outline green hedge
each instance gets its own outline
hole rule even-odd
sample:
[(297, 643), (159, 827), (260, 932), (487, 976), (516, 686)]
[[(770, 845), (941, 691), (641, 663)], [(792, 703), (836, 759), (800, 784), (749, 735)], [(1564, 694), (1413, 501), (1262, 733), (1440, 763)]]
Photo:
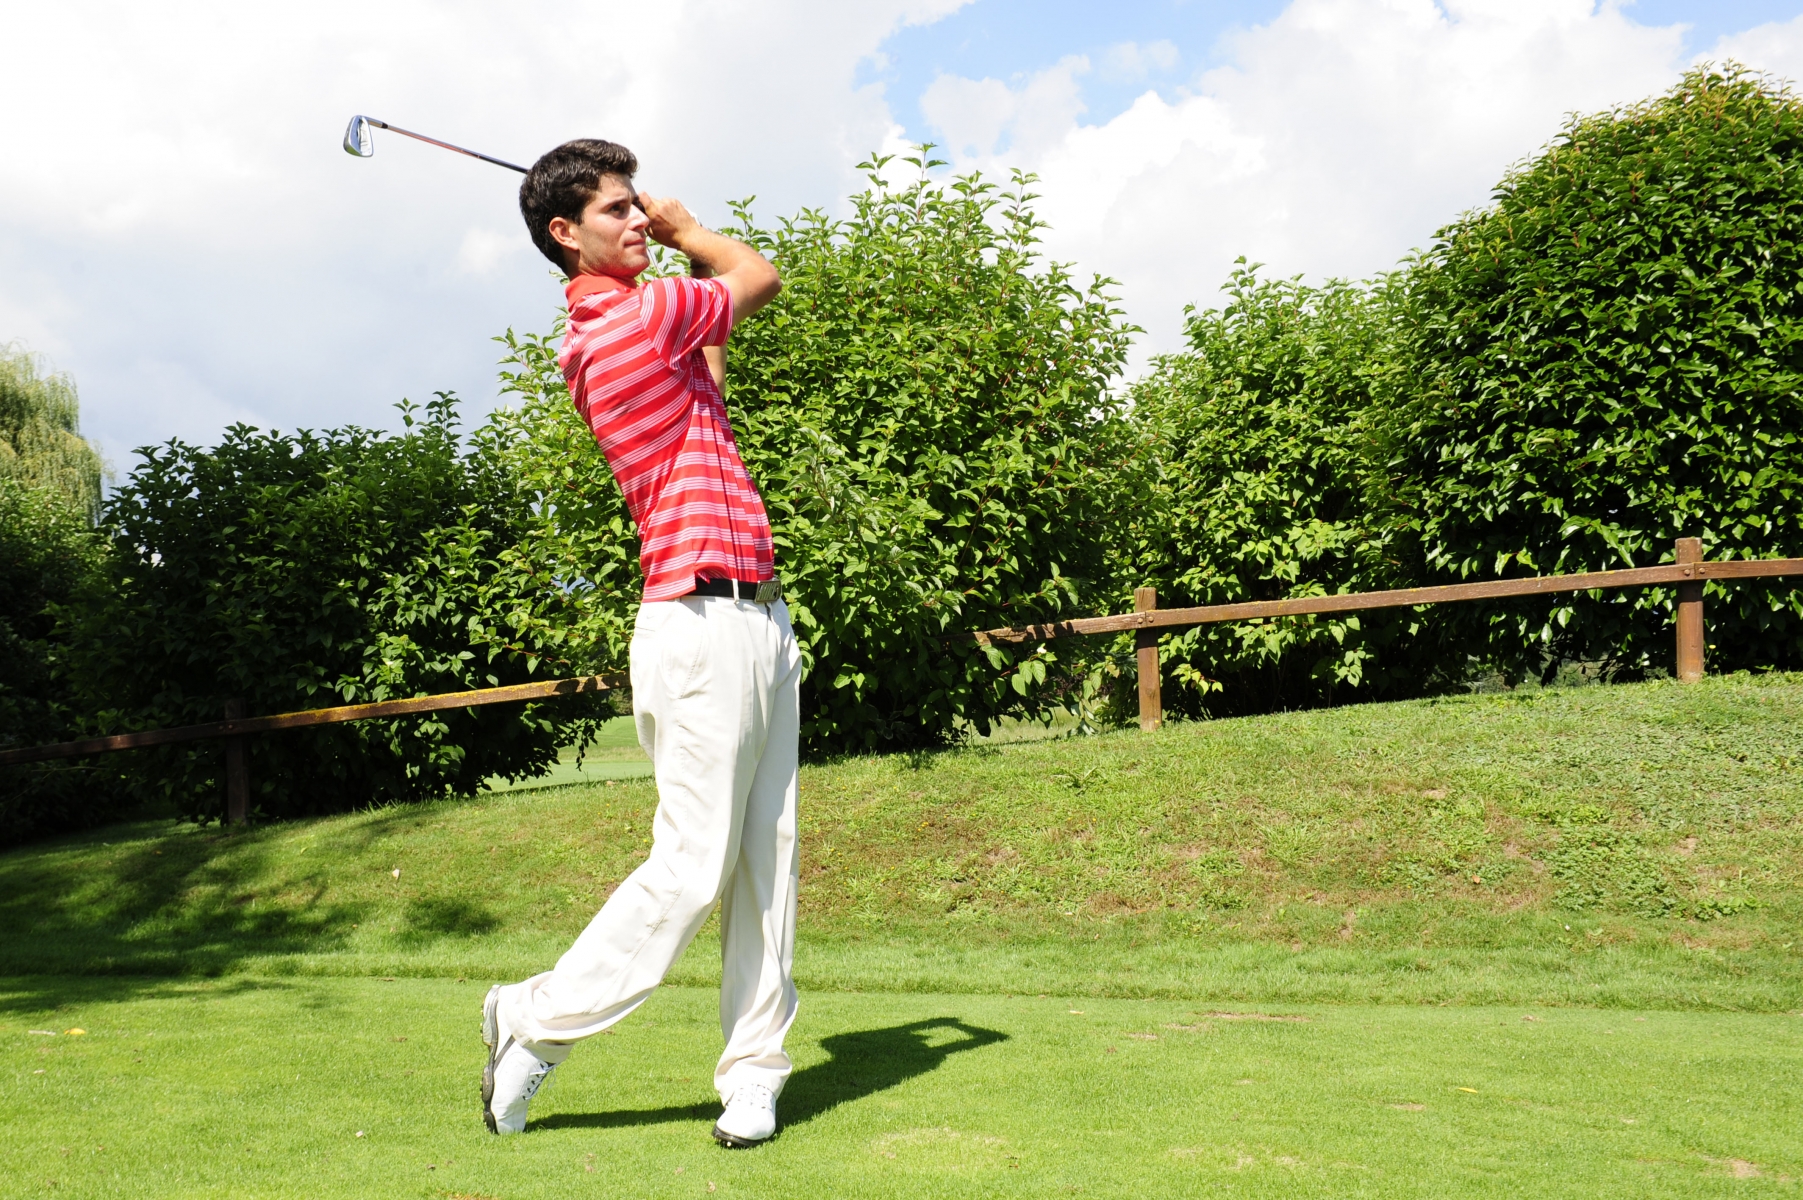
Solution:
[[(242, 697), (251, 713), (270, 713), (523, 682), (566, 673), (556, 632), (571, 601), (555, 579), (521, 552), (522, 532), (535, 518), (529, 497), (486, 455), (462, 450), (447, 396), (420, 410), (403, 405), (405, 431), (390, 434), (355, 428), (287, 435), (235, 426), (222, 444), (207, 451), (175, 441), (142, 451), (144, 460), (106, 504), (113, 541), (110, 587), (64, 620), (68, 674), (86, 696), (91, 726), (101, 732), (218, 720), (229, 697)], [(292, 816), (479, 790), (487, 777), (534, 775), (555, 758), (557, 745), (591, 727), (594, 704), (574, 698), (541, 704), (499, 706), (258, 736), (249, 741), (254, 808), (265, 817)], [(221, 813), (221, 752), (216, 742), (131, 752), (127, 778), (137, 796), (205, 820)]]
[[(1249, 270), (1235, 274), (1227, 306), (1190, 315), (1188, 351), (1163, 359), (1135, 391), (1135, 416), (1158, 441), (1158, 502), (1141, 525), (1117, 605), (1132, 581), (1157, 582), (1177, 602), (1259, 598), (1642, 566), (1671, 560), (1673, 538), (1700, 535), (1710, 558), (1803, 555), (1803, 106), (1785, 87), (1738, 69), (1703, 69), (1646, 103), (1574, 120), (1547, 150), (1508, 173), (1491, 204), (1448, 225), (1425, 253), (1367, 285), (1259, 281)], [(1575, 661), (1626, 679), (1670, 669), (1673, 590), (1636, 590), (1436, 607), (1422, 612), (1248, 623), (1172, 638), (1164, 651), (1178, 678), (1212, 691), (1177, 695), (1178, 708), (1243, 711), (1444, 689), (1486, 674), (1548, 677)], [(1803, 590), (1779, 580), (1709, 585), (1708, 627), (1712, 670), (1803, 665)]]
[[(947, 185), (884, 183), (885, 158), (865, 163), (872, 182), (843, 221), (808, 212), (764, 230), (743, 210), (734, 233), (768, 253), (784, 275), (784, 292), (730, 340), (726, 394), (741, 450), (770, 512), (779, 563), (808, 671), (803, 687), (803, 746), (813, 754), (942, 745), (966, 728), (986, 729), (1000, 714), (1044, 712), (1082, 673), (1057, 652), (986, 655), (946, 634), (1106, 606), (1111, 586), (1107, 553), (1115, 523), (1137, 481), (1128, 426), (1108, 387), (1124, 360), (1129, 332), (1099, 279), (1080, 287), (1061, 267), (1040, 262), (1026, 177), (1004, 191), (974, 176)], [(549, 339), (510, 336), (510, 388), (523, 398), (516, 411), (496, 417), (506, 455), (555, 518), (542, 532), (543, 556), (577, 579), (596, 661), (621, 662), (638, 593), (636, 550), (624, 505), (591, 435), (572, 411)]]
[[(1380, 464), (1374, 450), (1384, 397), (1393, 384), (1394, 287), (1262, 279), (1242, 260), (1228, 284), (1229, 303), (1218, 309), (1188, 311), (1185, 329), (1188, 350), (1160, 358), (1132, 391), (1133, 419), (1150, 443), (1149, 503), (1131, 515), (1118, 607), (1130, 607), (1129, 586), (1156, 585), (1162, 608), (1371, 590), (1405, 584), (1386, 552), (1387, 530), (1369, 502)], [(1305, 706), (1430, 688), (1445, 679), (1434, 656), (1412, 653), (1419, 645), (1412, 613), (1379, 612), (1203, 626), (1165, 639), (1161, 655), (1168, 680), (1165, 705), (1175, 712), (1223, 714)]]
[[(1408, 387), (1395, 405), (1391, 456), (1385, 465), (1396, 544), (1424, 583), (1593, 570), (1670, 562), (1674, 537), (1700, 536), (1711, 559), (1803, 554), (1803, 104), (1787, 90), (1741, 69), (1694, 70), (1667, 94), (1618, 110), (1572, 120), (1556, 143), (1504, 179), (1491, 206), (1450, 225), (1407, 274), (1410, 307), (1398, 350)], [(1446, 609), (1438, 619), (1471, 655), (1515, 675), (1545, 672), (1568, 660), (1596, 660), (1629, 675), (1670, 667), (1672, 591), (1645, 588), (1582, 598)], [(1712, 669), (1803, 666), (1803, 594), (1793, 584), (1748, 582), (1709, 586), (1708, 627)]]
[[(766, 498), (807, 664), (804, 738), (810, 754), (930, 747), (1064, 702), (1098, 721), (1127, 715), (1126, 640), (1074, 639), (1012, 654), (946, 639), (971, 628), (1126, 608), (1133, 587), (1153, 582), (1168, 606), (1657, 563), (1676, 535), (1701, 535), (1712, 558), (1803, 554), (1803, 105), (1784, 88), (1738, 69), (1703, 69), (1649, 102), (1572, 121), (1554, 144), (1507, 175), (1490, 205), (1449, 224), (1426, 252), (1371, 284), (1264, 279), (1242, 264), (1221, 307), (1188, 312), (1187, 344), (1125, 393), (1117, 384), (1131, 332), (1100, 278), (1083, 285), (1040, 256), (1029, 178), (956, 180), (891, 184), (882, 158), (843, 220), (812, 212), (762, 227), (742, 208), (735, 230), (777, 261), (786, 290), (732, 338), (727, 396), (743, 453)], [(30, 740), (59, 728), (118, 729), (212, 719), (235, 694), (263, 712), (622, 668), (639, 589), (636, 541), (621, 498), (555, 367), (555, 330), (548, 337), (507, 335), (505, 386), (519, 397), (462, 442), (443, 397), (394, 436), (356, 429), (282, 436), (238, 427), (211, 451), (176, 443), (153, 449), (106, 506), (110, 550), (28, 503), (0, 534), (0, 591), (14, 655), (0, 674), (0, 736)], [(1244, 712), (1454, 688), (1483, 672), (1545, 675), (1576, 659), (1635, 676), (1670, 662), (1670, 590), (1651, 590), (1215, 627), (1165, 639), (1168, 704), (1180, 713)], [(532, 773), (601, 712), (593, 703), (495, 709), (258, 738), (252, 757), (260, 810), (271, 817), (476, 789), (487, 776)], [(1712, 666), (1803, 666), (1803, 593), (1781, 582), (1710, 586)], [(220, 811), (216, 746), (131, 756), (134, 792), (202, 818)], [(71, 573), (30, 555), (62, 542)]]

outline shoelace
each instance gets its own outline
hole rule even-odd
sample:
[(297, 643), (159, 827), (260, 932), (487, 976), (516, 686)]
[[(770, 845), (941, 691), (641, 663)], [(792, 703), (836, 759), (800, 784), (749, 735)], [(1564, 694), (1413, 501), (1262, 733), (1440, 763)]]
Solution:
[(539, 1067), (529, 1072), (523, 1094), (523, 1098), (529, 1101), (533, 1098), (558, 1064), (548, 1063), (539, 1060)]
[(774, 1108), (774, 1095), (770, 1088), (759, 1084), (746, 1084), (736, 1089), (727, 1107), (743, 1102), (762, 1109)]

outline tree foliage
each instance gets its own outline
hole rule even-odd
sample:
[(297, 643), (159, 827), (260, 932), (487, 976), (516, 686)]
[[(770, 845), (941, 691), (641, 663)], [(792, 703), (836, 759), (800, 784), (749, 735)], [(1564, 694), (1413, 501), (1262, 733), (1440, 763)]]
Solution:
[[(85, 512), (65, 494), (47, 487), (29, 487), (14, 479), (0, 478), (0, 748), (55, 743), (78, 734), (81, 707), (57, 669), (62, 646), (54, 631), (59, 611), (91, 599), (105, 568), (107, 541), (92, 529)], [(89, 761), (0, 768), (0, 843), (98, 822), (114, 814), (119, 793), (107, 764)]]
[[(741, 205), (734, 232), (776, 260), (784, 293), (731, 339), (727, 397), (741, 449), (768, 507), (805, 661), (804, 741), (812, 753), (937, 746), (998, 719), (1106, 697), (1130, 647), (1074, 638), (1015, 653), (955, 639), (963, 630), (1126, 608), (1135, 585), (1156, 584), (1164, 604), (1200, 604), (1647, 564), (1668, 558), (1674, 536), (1699, 535), (1714, 559), (1803, 553), (1803, 102), (1760, 76), (1702, 67), (1648, 102), (1580, 119), (1399, 270), (1364, 285), (1264, 279), (1242, 264), (1221, 307), (1187, 313), (1185, 350), (1158, 360), (1125, 401), (1115, 387), (1131, 332), (1100, 278), (1084, 285), (1041, 257), (1029, 177), (929, 181), (927, 157), (867, 161), (870, 183), (840, 220), (812, 210), (763, 226)], [(76, 716), (96, 731), (212, 720), (233, 695), (264, 712), (624, 667), (640, 586), (637, 537), (602, 456), (571, 406), (554, 355), (560, 324), (546, 336), (508, 334), (504, 386), (519, 399), (461, 443), (444, 397), (394, 436), (353, 429), (285, 436), (236, 427), (218, 448), (155, 447), (106, 507), (106, 539), (84, 533), (100, 464), (76, 433), (73, 386), (16, 354), (0, 360), (0, 740), (62, 736)], [(1641, 591), (1207, 627), (1164, 640), (1171, 707), (1194, 713), (1237, 712), (1433, 690), (1495, 667), (1514, 677), (1585, 659), (1632, 676), (1669, 661), (1671, 593)], [(485, 777), (533, 772), (599, 713), (566, 704), (466, 712), (257, 738), (252, 747), (260, 807), (270, 816), (475, 789)], [(1803, 591), (1780, 582), (1710, 589), (1713, 665), (1803, 666)], [(216, 746), (134, 756), (133, 786), (202, 817), (219, 811)]]
[(570, 603), (556, 629), (560, 663), (573, 672), (624, 671), (643, 580), (639, 568), (639, 543), (624, 497), (614, 482), (592, 432), (573, 408), (557, 359), (557, 343), (566, 329), (562, 312), (548, 334), (517, 334), (511, 329), (500, 339), (508, 349), (503, 361), (502, 390), (518, 398), (513, 405), (496, 410), (474, 440), (495, 465), (515, 481), (529, 501), (532, 518), (522, 526), (521, 554), (558, 579)]
[[(79, 706), (57, 669), (60, 644), (54, 633), (57, 610), (87, 598), (105, 561), (105, 542), (91, 527), (100, 500), (103, 465), (99, 454), (79, 433), (79, 396), (70, 377), (46, 371), (39, 360), (17, 347), (0, 345), (0, 747), (56, 742), (73, 735), (79, 724)], [(0, 768), (0, 842), (93, 823), (113, 814), (117, 793), (110, 773), (98, 763), (76, 762)]]
[[(1701, 536), (1709, 558), (1787, 556), (1803, 550), (1803, 104), (1790, 92), (1739, 68), (1693, 70), (1669, 92), (1637, 105), (1572, 120), (1556, 143), (1504, 179), (1491, 206), (1454, 222), (1408, 272), (1410, 314), (1398, 352), (1410, 387), (1394, 420), (1387, 505), (1414, 569), (1432, 581), (1603, 569), (1670, 561), (1675, 536)], [(1671, 591), (1645, 588), (1581, 599), (1448, 609), (1436, 616), (1471, 653), (1521, 675), (1574, 659), (1603, 661), (1632, 674), (1670, 661)], [(1710, 586), (1709, 631), (1715, 667), (1803, 664), (1803, 594), (1788, 584)]]
[(745, 215), (737, 231), (782, 268), (786, 287), (765, 318), (747, 325), (730, 360), (728, 396), (750, 468), (766, 496), (809, 670), (804, 689), (804, 736), (814, 748), (854, 749), (939, 744), (962, 722), (984, 730), (1002, 712), (1033, 713), (1055, 693), (1042, 686), (1059, 673), (1054, 653), (988, 657), (943, 643), (946, 633), (1047, 618), (1106, 599), (1109, 536), (1121, 506), (1130, 435), (1108, 386), (1123, 364), (1129, 333), (1101, 278), (1080, 287), (1062, 266), (1041, 262), (1030, 177), (1016, 173), (1006, 191), (974, 175), (940, 186), (921, 178), (898, 188), (884, 182), (889, 159), (866, 162), (871, 184), (841, 222), (812, 211), (761, 231)]
[[(1120, 509), (1129, 432), (1107, 385), (1121, 368), (1129, 332), (1099, 279), (1080, 287), (1062, 267), (1040, 261), (1028, 177), (1017, 175), (1008, 191), (973, 175), (947, 184), (885, 182), (888, 158), (865, 163), (871, 183), (842, 221), (812, 211), (761, 229), (743, 207), (733, 233), (771, 256), (785, 277), (781, 297), (735, 332), (728, 353), (727, 398), (741, 450), (770, 512), (780, 568), (806, 663), (803, 742), (812, 752), (939, 745), (967, 725), (985, 729), (1001, 713), (1041, 711), (1069, 679), (1053, 652), (989, 656), (944, 637), (968, 629), (1047, 617), (1104, 601), (1108, 531)], [(511, 387), (523, 401), (503, 422), (552, 522), (541, 543), (564, 572), (580, 577), (596, 661), (619, 660), (638, 593), (636, 554), (624, 506), (588, 431), (573, 414), (548, 339), (510, 337)]]
[(79, 433), (79, 400), (75, 384), (67, 375), (48, 373), (34, 356), (16, 347), (0, 346), (0, 478), (54, 491), (90, 517), (98, 512), (104, 468), (100, 455)]
[[(1227, 284), (1228, 302), (1219, 309), (1187, 310), (1185, 351), (1160, 358), (1132, 391), (1133, 417), (1148, 441), (1153, 467), (1149, 503), (1130, 518), (1130, 561), (1124, 564), (1124, 583), (1157, 586), (1162, 608), (1364, 591), (1396, 584), (1395, 573), (1385, 554), (1386, 531), (1371, 509), (1374, 422), (1392, 385), (1393, 282), (1364, 287), (1338, 280), (1312, 287), (1298, 280), (1262, 280), (1243, 259)], [(1183, 687), (1166, 700), (1177, 711), (1245, 712), (1410, 690), (1421, 684), (1400, 668), (1396, 642), (1407, 635), (1412, 617), (1367, 613), (1202, 626), (1167, 640), (1161, 653), (1167, 670)]]
[[(65, 629), (73, 676), (88, 695), (97, 728), (185, 725), (219, 718), (229, 697), (244, 698), (250, 713), (267, 713), (518, 683), (563, 674), (555, 631), (570, 594), (520, 550), (533, 516), (529, 498), (489, 454), (462, 452), (450, 397), (442, 395), (422, 411), (403, 404), (404, 432), (388, 434), (356, 428), (285, 435), (235, 425), (220, 445), (207, 451), (175, 441), (151, 449), (105, 508), (114, 539), (111, 588)], [(557, 745), (588, 728), (595, 706), (575, 699), (344, 724), (256, 737), (249, 741), (255, 806), (268, 817), (327, 812), (373, 803), (475, 792), (488, 777), (536, 774), (555, 758)], [(203, 743), (132, 755), (132, 782), (139, 795), (172, 803), (191, 816), (214, 817), (221, 809), (218, 744)]]

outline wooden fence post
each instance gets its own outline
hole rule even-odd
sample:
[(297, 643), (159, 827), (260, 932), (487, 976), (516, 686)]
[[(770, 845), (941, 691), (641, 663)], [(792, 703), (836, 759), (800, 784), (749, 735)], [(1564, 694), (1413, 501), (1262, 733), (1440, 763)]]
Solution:
[[(249, 785), (247, 739), (242, 735), (224, 737), (227, 822), (232, 825), (243, 825), (248, 821)], [(225, 719), (236, 720), (246, 717), (245, 702), (240, 697), (226, 700)]]
[[(1158, 646), (1159, 634), (1157, 629), (1140, 629), (1136, 633), (1137, 668), (1140, 729), (1147, 732), (1157, 729), (1162, 723), (1162, 706)], [(1151, 611), (1157, 609), (1157, 593), (1154, 587), (1142, 587), (1135, 590), (1135, 612)]]
[[(1705, 640), (1703, 605), (1704, 584), (1700, 579), (1694, 582), (1680, 582), (1677, 587), (1676, 636), (1676, 678), (1683, 683), (1699, 682), (1704, 672)], [(1704, 560), (1700, 538), (1680, 538), (1675, 540), (1675, 561), (1681, 565), (1699, 563)]]

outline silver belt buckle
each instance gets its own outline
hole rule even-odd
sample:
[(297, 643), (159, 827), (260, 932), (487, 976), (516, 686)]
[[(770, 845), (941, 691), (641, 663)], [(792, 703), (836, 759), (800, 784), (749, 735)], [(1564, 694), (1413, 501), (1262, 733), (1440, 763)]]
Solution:
[(758, 583), (754, 597), (754, 602), (763, 605), (773, 604), (782, 598), (782, 592), (780, 580), (774, 580)]

